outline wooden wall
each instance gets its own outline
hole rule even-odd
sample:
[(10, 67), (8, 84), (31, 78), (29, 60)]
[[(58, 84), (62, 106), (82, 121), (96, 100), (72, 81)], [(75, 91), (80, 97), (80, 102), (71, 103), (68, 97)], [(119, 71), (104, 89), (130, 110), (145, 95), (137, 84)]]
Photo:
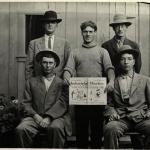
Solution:
[(82, 38), (80, 32), (80, 25), (83, 21), (88, 20), (92, 20), (97, 23), (98, 28), (97, 39), (99, 44), (111, 38), (114, 34), (112, 30), (109, 26), (109, 24), (112, 20), (113, 15), (116, 13), (122, 13), (135, 18), (130, 20), (134, 23), (128, 29), (127, 35), (130, 39), (135, 41), (139, 43), (142, 55), (143, 63), (141, 73), (150, 76), (150, 63), (149, 59), (150, 55), (150, 4), (143, 3), (115, 2), (77, 2), (13, 2), (0, 2), (0, 23), (1, 21), (0, 30), (0, 89), (0, 93), (4, 93), (9, 95), (13, 95), (20, 98), (22, 97), (22, 93), (24, 89), (24, 63), (26, 55), (25, 52), (25, 16), (29, 14), (43, 14), (47, 10), (54, 10), (58, 12), (58, 15), (64, 20), (59, 25), (56, 34), (67, 39), (71, 42), (72, 48), (78, 47), (82, 43)]

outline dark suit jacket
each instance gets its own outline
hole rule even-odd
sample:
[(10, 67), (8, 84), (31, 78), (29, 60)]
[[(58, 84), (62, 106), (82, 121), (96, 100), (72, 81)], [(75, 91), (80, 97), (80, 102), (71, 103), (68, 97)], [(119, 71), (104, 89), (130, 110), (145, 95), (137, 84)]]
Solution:
[[(118, 64), (117, 56), (116, 55), (118, 54), (118, 50), (116, 41), (114, 37), (110, 40), (109, 40), (102, 44), (102, 47), (106, 49), (109, 53), (113, 66), (115, 67), (116, 75), (120, 74), (118, 73), (119, 69), (117, 64)], [(130, 45), (132, 48), (137, 50), (138, 52), (139, 50), (139, 56), (136, 60), (135, 66), (135, 70), (138, 74), (140, 72), (141, 66), (142, 65), (141, 58), (141, 54), (139, 49), (139, 45), (138, 47), (137, 43), (134, 42), (126, 38), (125, 39), (123, 44), (126, 45)]]
[[(35, 61), (35, 57), (38, 52), (44, 49), (45, 49), (45, 40), (44, 35), (43, 37), (33, 40), (29, 43), (29, 48), (28, 48), (26, 64), (25, 69), (25, 73), (26, 79), (29, 79), (30, 77), (37, 76), (41, 74), (41, 72), (39, 64)], [(53, 49), (58, 55), (60, 59), (60, 64), (55, 70), (56, 74), (60, 77), (62, 77), (63, 70), (65, 66), (69, 56), (71, 49), (70, 45), (65, 39), (61, 38), (55, 36), (54, 41), (54, 45)]]
[(64, 119), (65, 127), (67, 134), (70, 135), (71, 133), (71, 129), (69, 111), (69, 104), (68, 99), (69, 101), (68, 94), (68, 88), (63, 84), (63, 80), (58, 77), (55, 77), (52, 82), (47, 93), (46, 89), (45, 84), (41, 75), (36, 77), (30, 78), (26, 83), (25, 92), (24, 94), (25, 98), (23, 102), (23, 104), (24, 104), (29, 116), (32, 116), (37, 113), (38, 114), (39, 114), (42, 116), (48, 115), (49, 116), (53, 119), (60, 119), (58, 118)]
[(125, 117), (126, 116), (133, 120), (133, 121), (138, 122), (138, 121), (143, 119), (144, 116), (147, 111), (150, 111), (150, 78), (147, 77), (142, 75), (138, 74), (135, 73), (132, 84), (130, 97), (128, 103), (124, 100), (121, 92), (120, 87), (119, 77), (117, 77), (115, 81), (115, 85), (114, 92), (108, 98), (108, 106), (106, 106), (105, 116), (108, 117), (114, 113), (115, 113), (119, 114), (121, 118)]

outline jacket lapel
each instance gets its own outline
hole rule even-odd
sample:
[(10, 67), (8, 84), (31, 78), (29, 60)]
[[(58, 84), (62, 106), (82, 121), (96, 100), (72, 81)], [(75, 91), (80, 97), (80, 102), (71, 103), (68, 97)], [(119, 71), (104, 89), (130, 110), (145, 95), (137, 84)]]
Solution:
[(135, 73), (133, 79), (131, 88), (131, 92), (130, 95), (132, 96), (134, 92), (140, 84), (140, 79), (138, 75), (138, 74)]
[(125, 37), (123, 45), (129, 45), (130, 43), (130, 41), (126, 38)]
[(120, 95), (123, 100), (122, 90), (121, 89), (120, 78), (118, 76), (117, 81), (118, 87), (117, 85), (118, 89), (117, 88), (118, 95)]
[(40, 77), (39, 75), (38, 80), (38, 84), (37, 85), (41, 92), (46, 94), (46, 89), (44, 81), (41, 75)]
[(56, 87), (57, 83), (56, 84), (57, 80), (57, 76), (56, 78), (55, 76), (47, 92), (46, 98), (48, 98), (50, 94), (51, 96), (52, 93), (56, 93), (56, 89), (57, 91)]
[(41, 49), (45, 49), (45, 40), (44, 35), (40, 40), (38, 44), (38, 48), (41, 50)]
[(111, 39), (111, 44), (113, 49), (117, 54), (118, 52), (118, 50), (116, 41), (114, 37)]

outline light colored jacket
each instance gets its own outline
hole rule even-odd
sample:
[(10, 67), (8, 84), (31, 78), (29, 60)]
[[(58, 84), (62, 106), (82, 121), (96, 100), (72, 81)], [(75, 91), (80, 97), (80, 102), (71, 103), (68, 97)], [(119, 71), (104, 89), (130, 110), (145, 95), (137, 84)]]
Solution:
[(129, 101), (127, 104), (124, 100), (120, 89), (119, 78), (120, 77), (116, 78), (115, 82), (115, 86), (114, 91), (108, 98), (108, 105), (106, 106), (106, 110), (104, 114), (105, 117), (109, 117), (111, 115), (115, 113), (119, 114), (121, 118), (125, 117), (125, 116), (131, 119), (136, 122), (137, 122), (144, 118), (145, 113), (148, 111), (150, 111), (150, 78), (147, 77), (139, 74), (135, 73), (133, 78), (133, 82), (131, 88), (131, 92), (129, 100)]
[[(40, 67), (38, 63), (36, 62), (35, 57), (38, 52), (45, 49), (45, 40), (44, 35), (43, 37), (33, 40), (29, 43), (29, 46), (27, 54), (27, 58), (25, 68), (25, 73), (26, 79), (29, 79), (31, 77), (40, 75), (41, 73)], [(60, 59), (60, 64), (55, 70), (56, 74), (60, 77), (62, 77), (63, 71), (64, 68), (68, 59), (71, 49), (69, 42), (68, 43), (65, 39), (61, 38), (55, 36), (54, 40), (54, 44), (53, 51), (56, 52)]]

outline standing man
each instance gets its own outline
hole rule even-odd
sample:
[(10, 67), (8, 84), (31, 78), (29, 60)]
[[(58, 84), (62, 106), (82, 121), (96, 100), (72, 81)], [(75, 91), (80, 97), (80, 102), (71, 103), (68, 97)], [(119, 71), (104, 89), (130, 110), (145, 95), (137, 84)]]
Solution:
[(60, 62), (60, 60), (58, 56), (55, 52), (51, 51), (46, 51), (42, 49), (36, 56), (36, 61), (40, 64), (42, 73), (40, 76), (33, 77), (28, 80), (27, 81), (25, 91), (25, 98), (23, 101), (23, 103), (28, 114), (28, 117), (24, 118), (20, 124), (16, 129), (16, 136), (18, 147), (27, 148), (31, 148), (33, 142), (33, 138), (42, 130), (45, 130), (47, 133), (47, 138), (48, 147), (51, 148), (63, 148), (66, 137), (66, 135), (70, 135), (71, 133), (71, 128), (68, 110), (68, 88), (64, 85), (63, 80), (56, 76), (54, 69), (59, 66)]
[(55, 71), (59, 77), (62, 77), (63, 70), (65, 66), (68, 59), (69, 53), (70, 55), (70, 49), (71, 51), (70, 45), (66, 40), (55, 36), (55, 32), (58, 25), (62, 20), (57, 18), (57, 15), (55, 11), (46, 11), (42, 19), (43, 25), (45, 32), (44, 36), (42, 37), (31, 41), (29, 45), (27, 56), (25, 71), (26, 79), (28, 79), (33, 76), (39, 75), (41, 72), (40, 68), (38, 65), (38, 64), (35, 59), (35, 55), (41, 50), (45, 49), (49, 49), (52, 51), (56, 52), (60, 59), (60, 64), (55, 70)]
[(146, 135), (146, 137), (144, 141), (145, 147), (143, 148), (149, 149), (150, 147), (150, 78), (147, 77), (136, 73), (134, 69), (135, 63), (135, 59), (138, 57), (139, 53), (138, 51), (132, 48), (128, 45), (123, 45), (120, 49), (118, 56), (119, 65), (121, 69), (121, 71), (120, 75), (116, 78), (114, 90), (108, 99), (108, 105), (105, 113), (104, 114), (107, 120), (107, 122), (104, 128), (104, 148), (109, 149), (118, 149), (119, 147), (118, 140), (122, 135), (130, 130), (133, 130), (141, 133), (145, 135)]
[(135, 42), (128, 39), (127, 40), (126, 33), (128, 28), (132, 23), (127, 20), (127, 17), (121, 14), (116, 14), (113, 19), (113, 22), (109, 24), (113, 29), (115, 33), (115, 35), (111, 40), (107, 41), (106, 42), (102, 44), (102, 47), (106, 49), (108, 52), (110, 56), (112, 63), (115, 68), (115, 72), (117, 76), (119, 72), (119, 69), (117, 65), (117, 61), (116, 56), (119, 52), (119, 48), (123, 45), (129, 45), (134, 49), (135, 49), (139, 52), (139, 56), (136, 59), (135, 68), (135, 72), (139, 73), (141, 68), (141, 54), (139, 48), (139, 46)]
[[(102, 77), (103, 72), (107, 73), (108, 81), (109, 81), (106, 89), (111, 92), (113, 89), (115, 75), (114, 74), (114, 69), (111, 63), (111, 61), (108, 52), (104, 49), (98, 46), (96, 42), (96, 39), (97, 27), (95, 23), (91, 21), (85, 21), (80, 26), (83, 39), (83, 44), (77, 49), (71, 52), (66, 66), (65, 69), (64, 76), (64, 80), (69, 83), (69, 79), (74, 75), (74, 69), (76, 73), (76, 77)], [(91, 139), (91, 148), (101, 148), (102, 144), (103, 126), (103, 114), (104, 106), (100, 106), (96, 105), (92, 106), (88, 106), (82, 105), (84, 106), (76, 106), (75, 108), (76, 122), (76, 127), (77, 147), (80, 148), (88, 148), (89, 130), (89, 125), (90, 123)]]

